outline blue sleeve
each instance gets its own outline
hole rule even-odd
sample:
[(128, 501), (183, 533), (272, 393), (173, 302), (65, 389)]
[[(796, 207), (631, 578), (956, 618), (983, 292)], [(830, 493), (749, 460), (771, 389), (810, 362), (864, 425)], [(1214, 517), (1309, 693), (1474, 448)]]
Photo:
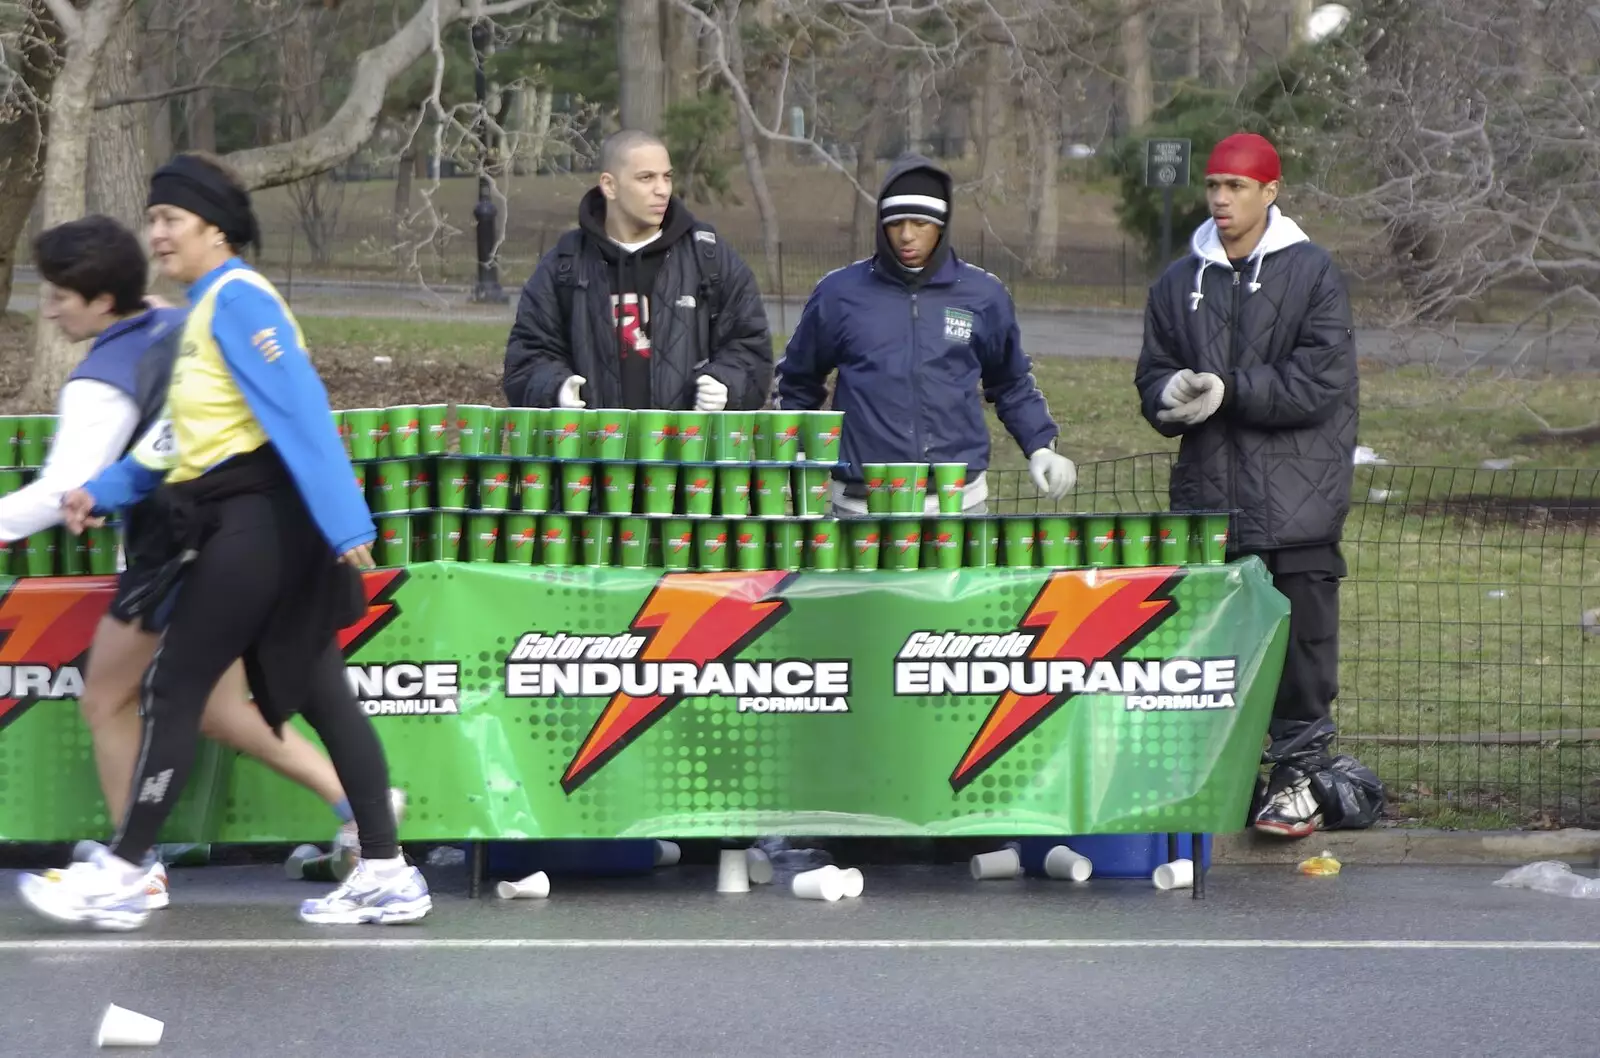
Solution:
[(140, 464), (131, 453), (108, 467), (83, 487), (94, 497), (96, 512), (109, 513), (133, 506), (160, 485), (166, 475), (166, 471), (153, 469)]
[(826, 399), (826, 381), (837, 365), (837, 348), (828, 333), (824, 317), (824, 286), (820, 283), (811, 295), (775, 369), (776, 387), (776, 408), (784, 410), (820, 410)]
[(992, 326), (984, 329), (979, 354), (984, 397), (994, 405), (999, 419), (1027, 456), (1046, 446), (1060, 433), (1044, 396), (1033, 377), (1030, 357), (1024, 352), (1013, 301), (1003, 288), (998, 290), (987, 315)]
[(274, 296), (248, 283), (234, 282), (220, 293), (212, 330), (228, 366), (258, 422), (279, 453), (317, 525), (337, 555), (376, 539), (376, 530), (348, 458), (338, 438), (325, 389), (297, 335), (297, 330)]

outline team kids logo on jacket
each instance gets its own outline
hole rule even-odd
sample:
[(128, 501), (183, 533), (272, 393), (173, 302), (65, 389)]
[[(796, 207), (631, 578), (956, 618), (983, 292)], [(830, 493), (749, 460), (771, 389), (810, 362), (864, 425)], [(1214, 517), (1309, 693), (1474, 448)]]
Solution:
[(998, 699), (949, 778), (954, 791), (963, 789), (1072, 698), (1082, 695), (1118, 697), (1127, 711), (1213, 710), (1235, 708), (1237, 657), (1126, 660), (1124, 655), (1178, 608), (1170, 593), (1183, 576), (1178, 567), (1153, 567), (1122, 571), (1062, 571), (1048, 577), (1015, 630), (999, 634), (930, 631), (913, 633), (904, 643), (894, 664), (896, 696), (998, 695)]
[(791, 606), (780, 593), (793, 574), (780, 571), (663, 575), (624, 633), (600, 636), (526, 632), (507, 656), (505, 697), (604, 697), (609, 700), (563, 774), (561, 785), (569, 795), (686, 698), (718, 696), (735, 698), (737, 712), (764, 714), (848, 713), (852, 664), (847, 660), (734, 660), (741, 652), (787, 615)]
[(946, 341), (970, 344), (972, 340), (974, 317), (970, 311), (954, 308), (945, 308), (944, 313), (944, 337)]

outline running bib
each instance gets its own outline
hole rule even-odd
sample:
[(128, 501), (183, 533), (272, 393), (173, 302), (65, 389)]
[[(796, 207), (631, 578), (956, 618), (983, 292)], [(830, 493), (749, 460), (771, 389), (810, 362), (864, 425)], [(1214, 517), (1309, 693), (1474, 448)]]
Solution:
[(147, 469), (164, 472), (172, 470), (178, 464), (178, 448), (171, 418), (164, 418), (155, 423), (138, 441), (130, 451), (136, 462)]

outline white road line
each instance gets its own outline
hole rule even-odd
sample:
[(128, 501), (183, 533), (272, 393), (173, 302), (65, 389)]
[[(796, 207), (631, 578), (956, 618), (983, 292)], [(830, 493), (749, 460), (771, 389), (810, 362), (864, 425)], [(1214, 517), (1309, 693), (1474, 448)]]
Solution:
[(1042, 950), (1227, 951), (1289, 950), (1294, 951), (1397, 951), (1600, 952), (1600, 941), (1393, 940), (1166, 939), (792, 939), (774, 938), (720, 939), (486, 938), (264, 938), (260, 939), (42, 938), (0, 940), (0, 952), (50, 953), (195, 951), (200, 952), (238, 952), (411, 950), (427, 952), (478, 951), (564, 951), (571, 950), (642, 951), (726, 950), (741, 951), (794, 950), (867, 950), (912, 951), (967, 950), (1014, 951)]

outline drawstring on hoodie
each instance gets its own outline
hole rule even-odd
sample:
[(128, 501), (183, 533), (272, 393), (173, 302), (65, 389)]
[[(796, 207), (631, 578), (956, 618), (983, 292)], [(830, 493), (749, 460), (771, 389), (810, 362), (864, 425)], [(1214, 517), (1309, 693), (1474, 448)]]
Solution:
[[(1253, 294), (1261, 289), (1260, 274), (1265, 257), (1269, 254), (1309, 239), (1294, 221), (1282, 215), (1276, 206), (1270, 206), (1268, 213), (1268, 226), (1250, 259), (1254, 263), (1246, 290)], [(1192, 291), (1189, 296), (1191, 313), (1196, 311), (1204, 299), (1203, 278), (1208, 266), (1229, 264), (1214, 222), (1209, 220), (1194, 233), (1191, 243), (1191, 251), (1199, 260)]]

